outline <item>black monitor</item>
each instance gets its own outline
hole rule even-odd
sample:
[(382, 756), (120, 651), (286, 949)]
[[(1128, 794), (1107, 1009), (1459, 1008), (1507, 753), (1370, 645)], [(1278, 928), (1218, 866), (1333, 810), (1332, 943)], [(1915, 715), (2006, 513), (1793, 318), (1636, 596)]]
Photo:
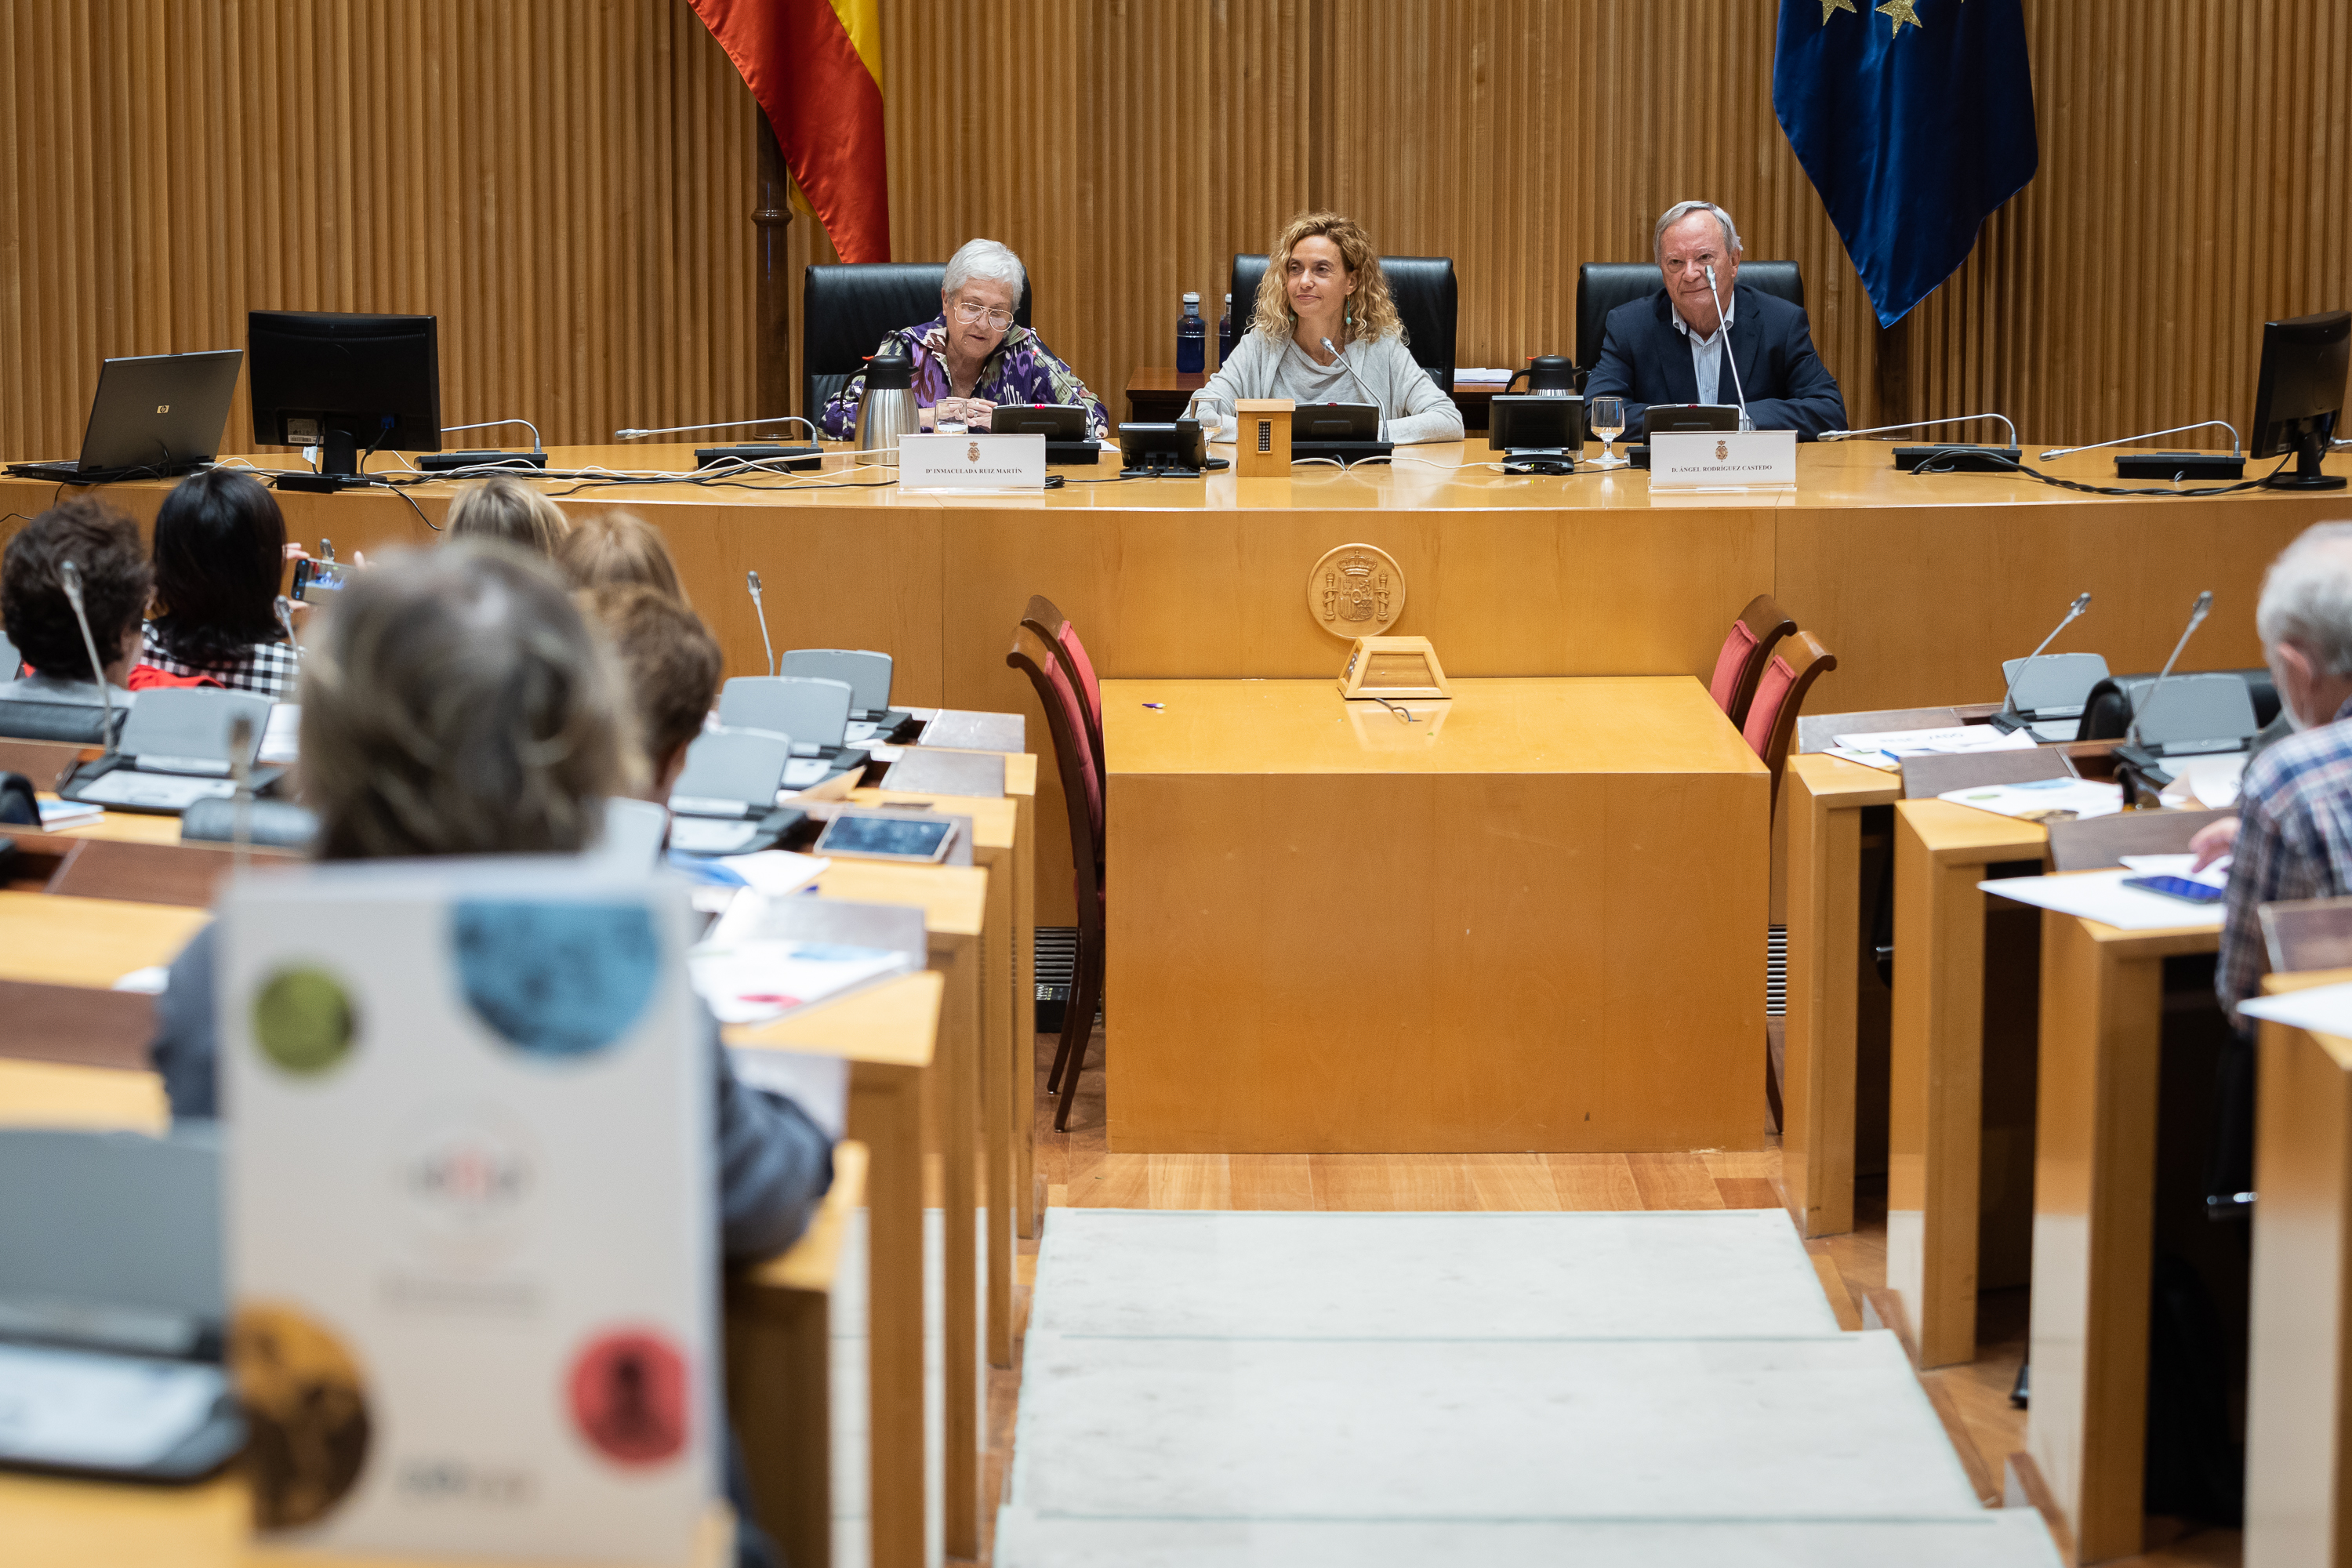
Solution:
[(432, 316), (252, 310), (248, 316), (247, 359), (256, 438), (260, 444), (321, 447), (320, 472), (330, 476), (356, 473), (365, 454), (376, 450), (425, 452), (440, 450), (436, 319)]
[(2339, 421), (2352, 354), (2352, 312), (2336, 310), (2264, 323), (2255, 411), (2245, 453), (2250, 459), (2296, 453), (2296, 469), (2263, 481), (2276, 488), (2320, 489), (2345, 488), (2346, 478), (2325, 474), (2321, 463)]

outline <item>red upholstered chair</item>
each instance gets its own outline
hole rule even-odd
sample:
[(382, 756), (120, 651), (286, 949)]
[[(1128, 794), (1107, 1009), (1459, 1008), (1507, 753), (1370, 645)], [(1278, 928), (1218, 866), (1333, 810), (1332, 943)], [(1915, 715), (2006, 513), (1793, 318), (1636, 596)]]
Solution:
[(1041, 595), (1032, 595), (1022, 623), (1034, 628), (1059, 657), (1079, 696), (1097, 778), (1107, 787), (1100, 687), (1093, 666), (1076, 628), (1051, 601)]
[(1778, 788), (1804, 700), (1818, 678), (1836, 667), (1836, 658), (1809, 631), (1792, 630), (1766, 661), (1742, 728), (1743, 736), (1770, 771), (1773, 807), (1777, 813)]
[(1105, 961), (1104, 799), (1101, 776), (1086, 724), (1085, 705), (1066, 669), (1063, 658), (1033, 624), (1025, 620), (1017, 629), (1006, 663), (1028, 676), (1045, 714), (1067, 808), (1075, 868), (1077, 948), (1073, 984), (1048, 1089), (1057, 1096), (1055, 1127), (1065, 1130), (1102, 991)]
[(1778, 642), (1797, 629), (1794, 622), (1769, 595), (1758, 595), (1740, 613), (1723, 643), (1709, 685), (1710, 694), (1737, 727), (1744, 725), (1766, 663)]

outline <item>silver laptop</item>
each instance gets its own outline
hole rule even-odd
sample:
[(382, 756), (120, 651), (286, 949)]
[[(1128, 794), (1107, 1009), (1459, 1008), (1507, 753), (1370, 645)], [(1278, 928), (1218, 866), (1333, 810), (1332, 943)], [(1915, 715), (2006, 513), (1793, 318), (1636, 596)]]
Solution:
[(79, 458), (71, 462), (31, 462), (9, 465), (6, 471), (16, 476), (68, 482), (93, 483), (128, 479), (178, 477), (214, 460), (217, 454), (244, 355), (240, 349), (109, 359), (102, 365)]

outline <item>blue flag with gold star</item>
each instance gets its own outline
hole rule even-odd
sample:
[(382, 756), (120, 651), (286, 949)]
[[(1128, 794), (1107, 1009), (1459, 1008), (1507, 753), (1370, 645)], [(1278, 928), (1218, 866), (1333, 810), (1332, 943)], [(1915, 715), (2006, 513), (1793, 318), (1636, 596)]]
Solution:
[(2038, 150), (2021, 0), (1781, 0), (1773, 79), (1775, 112), (1843, 239), (1883, 325), (1892, 326), (1951, 275), (1970, 252), (1982, 221), (2026, 184), (2038, 166)]

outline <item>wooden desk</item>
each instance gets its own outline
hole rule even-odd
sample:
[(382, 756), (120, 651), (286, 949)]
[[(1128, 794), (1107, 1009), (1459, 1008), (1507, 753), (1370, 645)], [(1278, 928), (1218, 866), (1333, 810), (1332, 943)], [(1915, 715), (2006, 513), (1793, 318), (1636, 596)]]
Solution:
[(1803, 1237), (1845, 1234), (1853, 1229), (1855, 1146), (1858, 966), (1868, 960), (1863, 951), (1861, 865), (1864, 813), (1901, 799), (1901, 775), (1818, 753), (1790, 755), (1783, 773), (1782, 819), (1787, 836), (1787, 976), (1783, 1078), (1783, 1183), (1785, 1201)]
[(86, 899), (19, 891), (0, 891), (0, 979), (106, 989), (132, 970), (168, 963), (211, 917), (208, 910), (108, 900)]
[(1109, 1142), (1118, 1152), (1497, 1152), (1758, 1148), (1763, 1136), (1761, 960), (1766, 915), (1769, 774), (1695, 679), (1456, 680), (1451, 707), (1407, 725), (1379, 705), (1342, 703), (1332, 681), (1109, 681), (1104, 685), (1108, 787)]
[(2030, 1352), (2032, 1381), (2026, 1453), (2042, 1489), (2074, 1538), (2076, 1562), (2094, 1563), (2143, 1550), (2143, 1480), (2158, 1083), (2165, 958), (2216, 952), (2218, 927), (2124, 932), (2094, 921), (2043, 912)]
[[(1166, 423), (1181, 418), (1191, 395), (1207, 383), (1210, 373), (1179, 373), (1171, 367), (1139, 367), (1132, 371), (1126, 387), (1129, 421)], [(1491, 399), (1502, 388), (1493, 384), (1456, 384), (1450, 395), (1463, 416), (1465, 431), (1484, 432), (1488, 426)]]
[[(1801, 443), (1793, 493), (1651, 498), (1646, 472), (1624, 469), (1561, 477), (1503, 475), (1481, 439), (1410, 448), (1410, 461), (1242, 485), (1235, 475), (1070, 486), (1036, 495), (965, 496), (835, 487), (842, 475), (745, 481), (742, 488), (541, 481), (574, 516), (625, 507), (658, 526), (737, 675), (766, 668), (761, 635), (742, 586), (747, 567), (795, 583), (795, 642), (891, 651), (899, 704), (1024, 712), (1036, 736), (1047, 732), (1028, 681), (1003, 662), (1020, 605), (1042, 592), (1076, 620), (1104, 677), (1329, 679), (1345, 654), (1307, 616), (1302, 587), (1310, 566), (1333, 546), (1361, 539), (1395, 557), (1410, 590), (1398, 632), (1432, 637), (1454, 677), (1707, 674), (1733, 615), (1766, 590), (1841, 658), (1809, 701), (1823, 713), (2000, 698), (2000, 660), (2038, 642), (2058, 605), (2086, 588), (2099, 596), (2102, 651), (2118, 670), (2159, 668), (2176, 637), (2181, 606), (2210, 587), (2222, 609), (2189, 650), (2194, 668), (2252, 667), (2261, 656), (2250, 613), (2266, 563), (2302, 529), (2341, 510), (2327, 495), (2271, 490), (2186, 500), (2074, 495), (2010, 474), (1916, 475), (1895, 471), (1885, 442)], [(410, 503), (438, 522), (457, 488), (437, 479), (404, 490), (280, 495), (291, 538), (370, 550), (436, 542)], [(553, 463), (671, 471), (692, 467), (692, 444), (554, 448)], [(1039, 920), (1058, 926), (1074, 921), (1068, 850), (1056, 833), (1039, 845)], [(147, 523), (169, 487), (145, 481), (106, 487), (105, 500)], [(2112, 482), (2112, 453), (2085, 451), (2037, 466), (2062, 478)], [(56, 487), (0, 477), (0, 510), (41, 511)], [(1058, 778), (1039, 784), (1046, 821), (1062, 820)]]
[[(1903, 1300), (1923, 1368), (1974, 1359), (1987, 1070), (1984, 1003), (1988, 896), (1976, 888), (1995, 864), (2043, 858), (2048, 834), (2037, 825), (1938, 800), (1920, 798), (1895, 804), (1895, 960), (1889, 1070), (1887, 1284)], [(2021, 1168), (2027, 1154), (2021, 1137), (2008, 1156)]]
[[(982, 1324), (978, 1307), (980, 1247), (976, 1228), (983, 1005), (983, 935), (987, 929), (989, 872), (981, 867), (913, 867), (837, 858), (815, 883), (818, 896), (862, 903), (911, 905), (923, 909), (931, 967), (942, 979), (936, 1071), (927, 1078), (929, 1105), (938, 1129), (944, 1232), (945, 1501), (943, 1510), (947, 1554), (978, 1556), (983, 1405), (978, 1344)], [(878, 1498), (874, 1514), (878, 1530), (882, 1514)]]
[[(925, 1476), (923, 1166), (922, 1100), (939, 1045), (948, 976), (935, 970), (898, 980), (821, 1007), (757, 1026), (729, 1027), (725, 1038), (733, 1047), (792, 1049), (843, 1057), (850, 1062), (849, 1133), (868, 1149), (868, 1385), (869, 1513), (873, 1563), (877, 1568), (921, 1568), (926, 1552), (928, 1498)], [(807, 1482), (796, 1470), (805, 1455), (786, 1439), (768, 1450), (789, 1474), (754, 1469), (755, 1496), (802, 1498)], [(804, 1312), (787, 1302), (777, 1351), (797, 1366), (812, 1350)], [(778, 1414), (772, 1386), (753, 1395), (763, 1416)], [(832, 1563), (830, 1553), (808, 1556), (788, 1541), (793, 1562)]]
[[(2347, 1313), (2347, 1267), (2352, 1267), (2352, 1041), (2265, 1022), (2261, 1026), (2246, 1456), (2245, 1561), (2250, 1564), (2340, 1563), (2352, 1558), (2352, 1314)], [(2267, 976), (2266, 993), (2352, 982), (2352, 970)]]

